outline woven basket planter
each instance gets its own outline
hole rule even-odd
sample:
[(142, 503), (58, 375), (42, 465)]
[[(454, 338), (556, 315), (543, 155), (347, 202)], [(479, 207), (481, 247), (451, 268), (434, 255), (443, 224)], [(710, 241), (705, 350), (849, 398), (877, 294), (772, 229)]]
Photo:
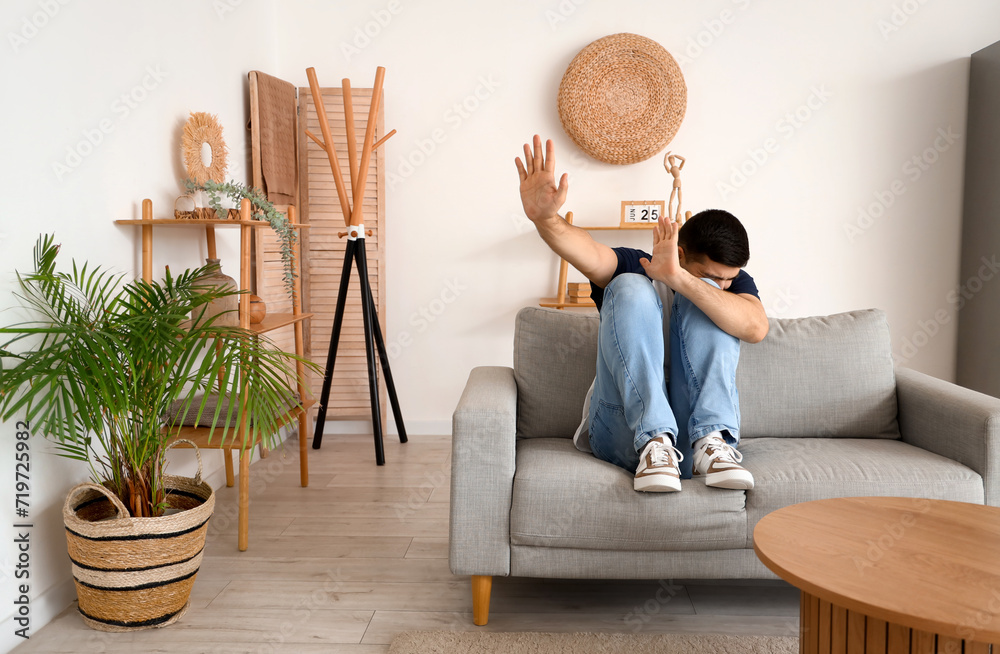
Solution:
[(178, 513), (152, 518), (134, 518), (116, 496), (105, 487), (88, 483), (78, 485), (68, 494), (63, 511), (68, 550), (81, 614), (85, 623), (95, 630), (121, 632), (167, 626), (177, 621), (187, 611), (191, 590), (202, 559), (209, 519), (214, 509), (215, 497), (213, 489), (201, 479), (202, 467), (199, 453), (197, 476), (193, 478), (165, 475), (166, 500), (170, 508), (181, 509)]

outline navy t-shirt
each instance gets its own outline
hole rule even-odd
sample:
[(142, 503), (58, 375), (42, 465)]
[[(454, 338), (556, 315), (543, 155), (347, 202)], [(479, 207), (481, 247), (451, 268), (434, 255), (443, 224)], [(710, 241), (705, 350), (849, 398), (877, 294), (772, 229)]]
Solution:
[[(644, 251), (632, 248), (622, 247), (613, 248), (619, 262), (611, 279), (625, 273), (636, 273), (649, 278), (639, 261), (642, 257), (650, 261), (653, 257)], [(753, 279), (746, 271), (741, 269), (737, 276), (733, 279), (726, 291), (735, 294), (751, 294), (759, 299), (758, 290)], [(603, 303), (604, 289), (591, 282), (591, 296), (600, 311)]]

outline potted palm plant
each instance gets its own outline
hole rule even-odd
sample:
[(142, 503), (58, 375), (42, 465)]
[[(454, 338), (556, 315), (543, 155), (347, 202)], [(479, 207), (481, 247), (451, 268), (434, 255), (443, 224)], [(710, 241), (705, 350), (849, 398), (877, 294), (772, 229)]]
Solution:
[[(172, 425), (193, 416), (221, 438), (233, 424), (248, 429), (248, 442), (259, 440), (272, 447), (284, 415), (297, 401), (288, 385), (296, 377), (296, 355), (275, 349), (266, 339), (242, 328), (220, 326), (204, 312), (212, 301), (241, 291), (206, 284), (210, 266), (172, 276), (168, 268), (163, 282), (131, 281), (98, 268), (73, 264), (71, 272), (56, 271), (57, 246), (52, 235), (41, 236), (35, 247), (33, 272), (18, 275), (20, 301), (35, 316), (0, 330), (0, 415), (6, 420), (22, 417), (54, 442), (57, 453), (89, 464), (94, 483), (71, 490), (63, 513), (82, 615), (89, 626), (110, 631), (168, 625), (186, 609), (214, 501), (211, 488), (199, 476), (192, 480), (164, 474)], [(125, 569), (141, 573), (134, 584), (125, 578)], [(228, 401), (215, 402), (216, 392)], [(109, 544), (110, 551), (96, 550)]]

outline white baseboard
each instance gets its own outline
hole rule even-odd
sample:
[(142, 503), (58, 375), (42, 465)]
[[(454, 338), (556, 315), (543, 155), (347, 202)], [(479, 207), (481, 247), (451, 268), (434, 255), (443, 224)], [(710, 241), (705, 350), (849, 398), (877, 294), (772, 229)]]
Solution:
[[(436, 420), (412, 421), (404, 419), (404, 424), (408, 435), (446, 435), (451, 433), (452, 425), (450, 420)], [(323, 434), (372, 434), (372, 424), (370, 420), (345, 420), (327, 419)], [(387, 414), (383, 427), (385, 434), (398, 435), (395, 423), (390, 410)]]

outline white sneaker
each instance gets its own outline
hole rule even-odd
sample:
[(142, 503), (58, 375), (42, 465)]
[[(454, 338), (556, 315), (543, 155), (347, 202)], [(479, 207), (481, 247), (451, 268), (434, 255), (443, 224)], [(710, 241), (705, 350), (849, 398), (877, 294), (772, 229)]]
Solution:
[(703, 478), (707, 486), (730, 489), (748, 490), (754, 488), (754, 480), (752, 474), (739, 464), (743, 458), (742, 454), (729, 444), (719, 435), (713, 433), (696, 441), (693, 457), (693, 478)]
[(654, 438), (648, 442), (640, 456), (640, 461), (635, 474), (634, 483), (634, 490), (649, 492), (675, 492), (681, 490), (679, 463), (684, 457), (673, 445), (666, 434)]

